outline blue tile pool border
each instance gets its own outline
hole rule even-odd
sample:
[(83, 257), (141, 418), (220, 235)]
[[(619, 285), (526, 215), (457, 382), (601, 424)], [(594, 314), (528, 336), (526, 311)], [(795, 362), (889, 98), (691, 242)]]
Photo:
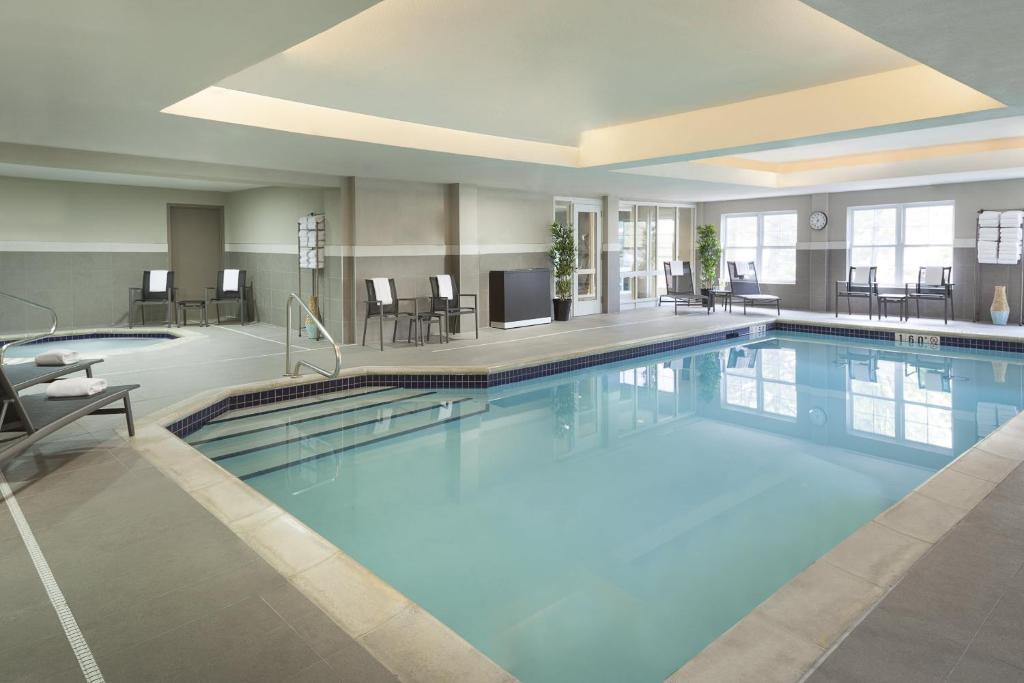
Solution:
[[(196, 431), (211, 420), (228, 411), (371, 386), (397, 386), (403, 388), (458, 389), (480, 389), (499, 386), (701, 345), (749, 337), (756, 326), (765, 325), (767, 331), (798, 332), (876, 341), (895, 341), (895, 331), (773, 321), (711, 333), (673, 339), (503, 371), (483, 373), (429, 374), (403, 372), (363, 374), (241, 394), (225, 398), (166, 426), (169, 431), (182, 438)], [(1024, 341), (1018, 342), (940, 335), (940, 346), (1017, 353), (1024, 353)]]
[[(132, 339), (155, 338), (172, 340), (181, 338), (173, 333), (153, 332), (91, 332), (89, 333), (83, 333), (49, 336), (29, 342), (25, 343), (24, 346), (29, 346), (60, 341), (65, 341), (108, 338), (127, 339)], [(0, 344), (4, 344), (15, 341), (15, 339), (5, 340), (0, 338)]]

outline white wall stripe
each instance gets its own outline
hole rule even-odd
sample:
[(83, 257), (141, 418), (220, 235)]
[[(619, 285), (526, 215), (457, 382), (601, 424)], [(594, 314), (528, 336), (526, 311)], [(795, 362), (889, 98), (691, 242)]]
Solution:
[(21, 509), (7, 480), (0, 471), (0, 494), (6, 504), (51, 603), (55, 611), (87, 683), (101, 683), (105, 680), (55, 578)]
[[(550, 245), (539, 243), (522, 243), (524, 244), (435, 245), (374, 245), (358, 246), (328, 245), (324, 249), (327, 256), (344, 257), (352, 256), (359, 257), (389, 257), (506, 254), (517, 253), (546, 253)], [(230, 243), (225, 245), (226, 252), (241, 253), (298, 254), (296, 244), (272, 243), (254, 244)]]
[(66, 252), (99, 253), (107, 252), (122, 253), (144, 252), (149, 253), (166, 253), (168, 248), (166, 243), (133, 243), (111, 242), (58, 242), (36, 241), (0, 241), (0, 251), (17, 252)]

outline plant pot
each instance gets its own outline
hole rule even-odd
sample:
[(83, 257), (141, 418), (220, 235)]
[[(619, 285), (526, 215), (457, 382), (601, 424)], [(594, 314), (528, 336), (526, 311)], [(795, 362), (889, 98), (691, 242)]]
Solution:
[(305, 324), (306, 335), (308, 339), (316, 339), (318, 335), (318, 329), (315, 323), (310, 322)]
[(570, 319), (572, 300), (553, 299), (554, 315), (554, 321), (567, 321)]
[(994, 295), (990, 310), (992, 322), (997, 325), (1006, 325), (1008, 321), (1010, 311), (1006, 295), (1006, 286), (995, 286)]

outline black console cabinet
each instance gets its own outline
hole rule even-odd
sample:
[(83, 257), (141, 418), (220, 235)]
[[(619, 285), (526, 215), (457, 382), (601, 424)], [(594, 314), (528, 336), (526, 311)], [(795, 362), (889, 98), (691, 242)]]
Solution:
[(551, 271), (547, 268), (498, 271), (489, 271), (489, 292), (490, 326), (503, 329), (550, 323), (552, 318)]

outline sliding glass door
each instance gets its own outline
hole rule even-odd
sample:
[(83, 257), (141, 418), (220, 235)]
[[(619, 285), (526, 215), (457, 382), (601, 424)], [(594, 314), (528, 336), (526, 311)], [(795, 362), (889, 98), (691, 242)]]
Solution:
[(659, 294), (665, 291), (663, 262), (678, 259), (689, 260), (692, 252), (692, 207), (686, 206), (633, 203), (622, 202), (619, 207), (618, 220), (618, 236), (622, 251), (620, 255), (620, 294), (622, 306), (633, 306), (653, 303)]

